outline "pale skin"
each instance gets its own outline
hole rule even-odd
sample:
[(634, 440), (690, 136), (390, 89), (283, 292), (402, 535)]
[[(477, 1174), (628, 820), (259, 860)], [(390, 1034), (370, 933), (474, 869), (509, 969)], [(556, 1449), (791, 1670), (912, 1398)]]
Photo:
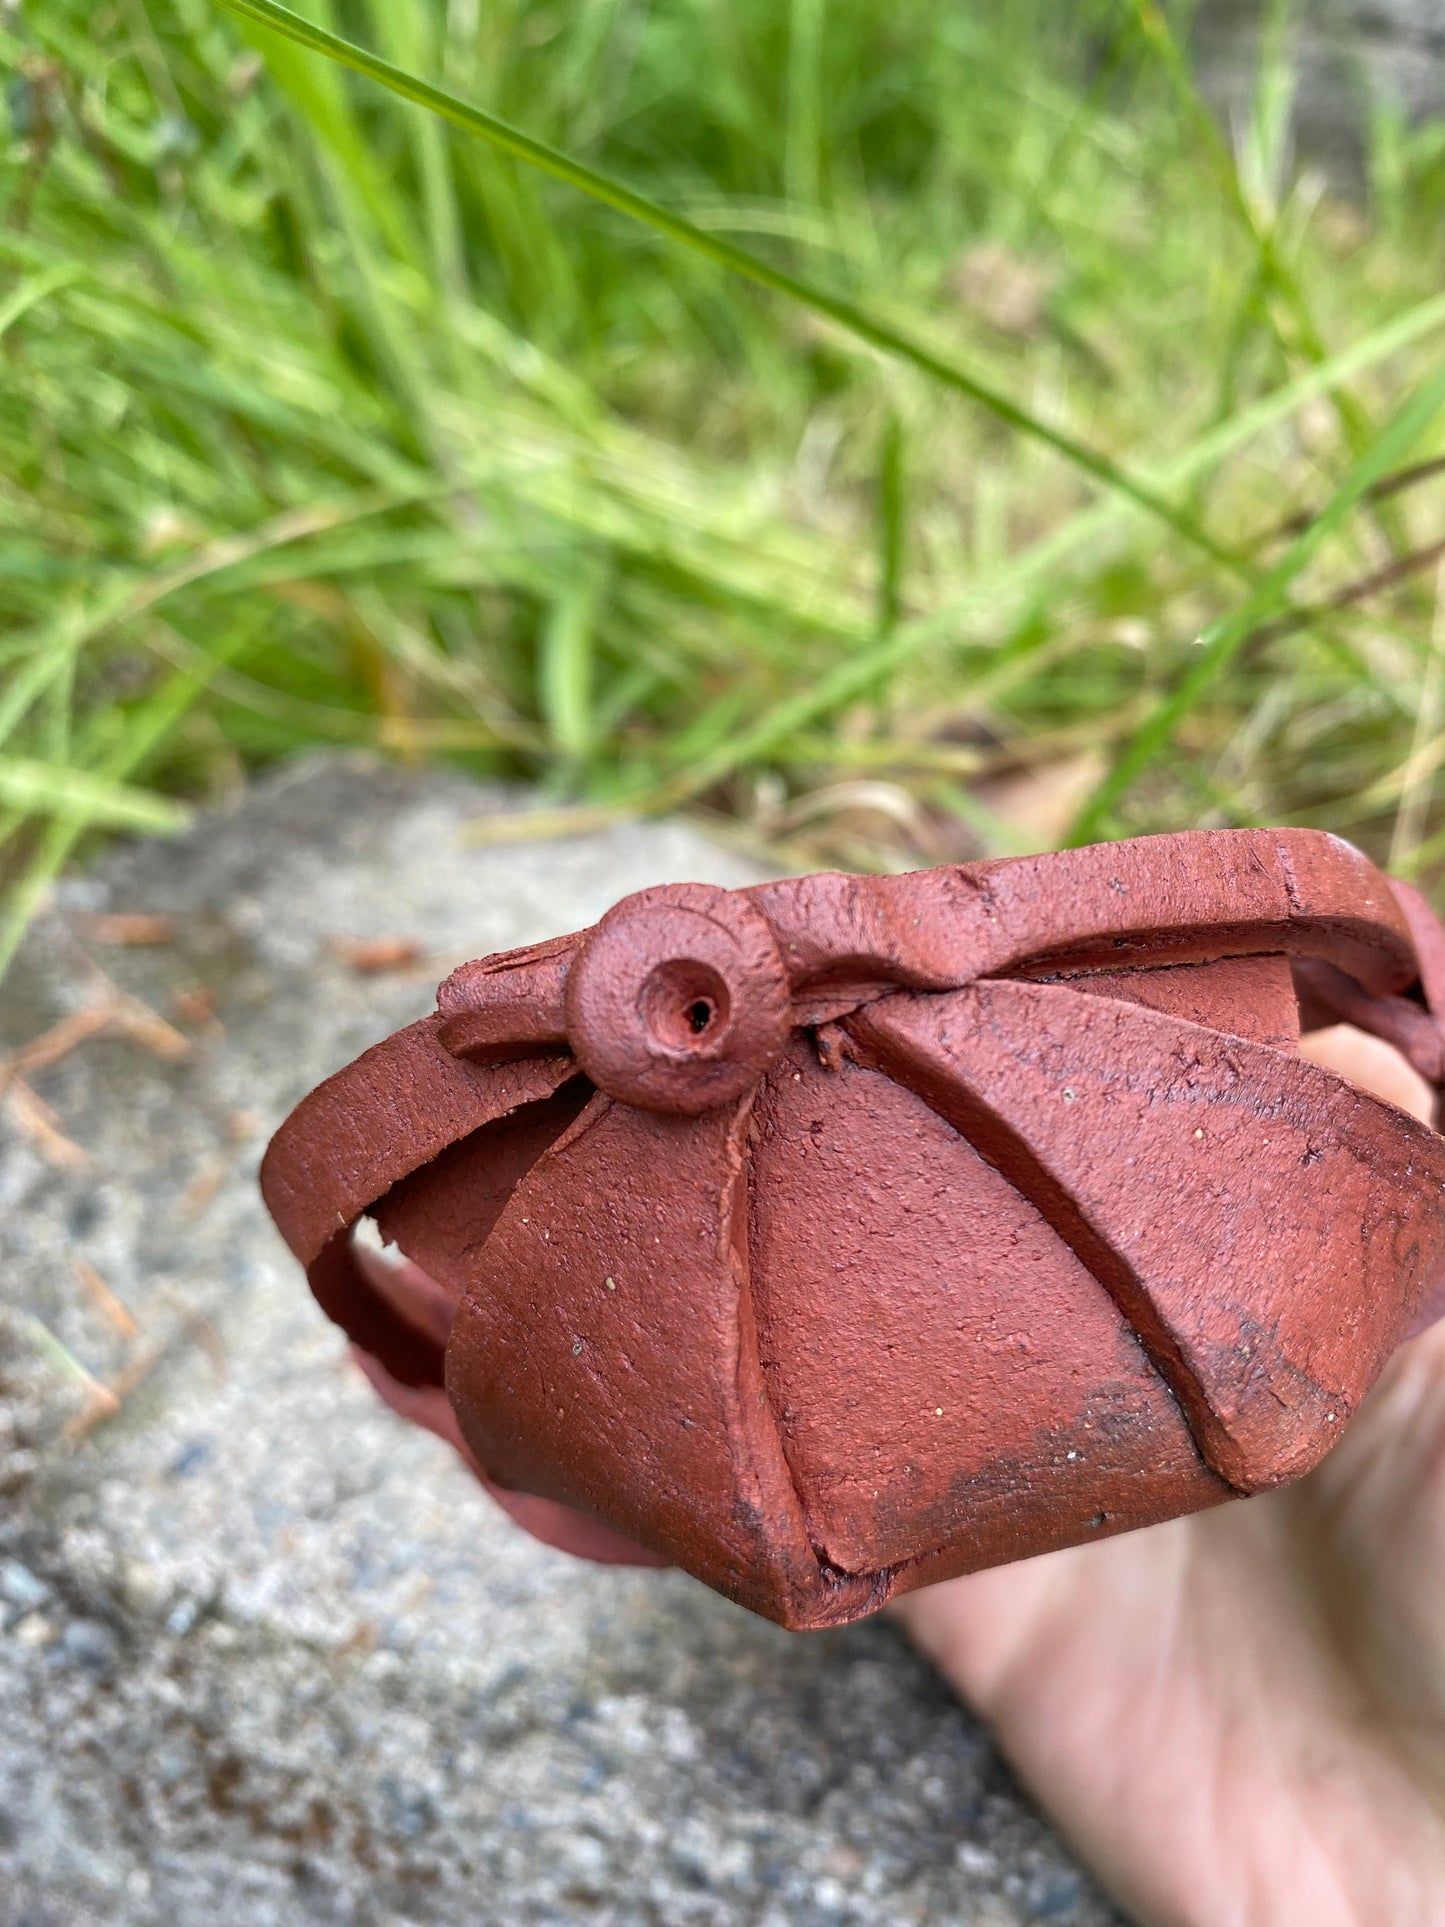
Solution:
[[(908, 1596), (894, 1610), (921, 1647), (990, 1726), (1009, 1761), (1107, 1888), (1144, 1927), (1438, 1927), (1445, 1918), (1445, 1320), (1405, 1343), (1334, 1451), (1310, 1476), (1288, 1489), (1132, 1534), (955, 1580)], [(1342, 1026), (1304, 1039), (1304, 1053), (1427, 1119), (1432, 1093), (1389, 1047)], [(390, 1401), (464, 1450), (442, 1392), (405, 1392), (368, 1359), (368, 1375)], [(566, 1509), (503, 1498), (538, 1536), (582, 1550)], [(385, 1273), (368, 1261), (373, 1277), (416, 1314), (405, 1267)], [(585, 1551), (625, 1558), (624, 1543), (594, 1538)]]

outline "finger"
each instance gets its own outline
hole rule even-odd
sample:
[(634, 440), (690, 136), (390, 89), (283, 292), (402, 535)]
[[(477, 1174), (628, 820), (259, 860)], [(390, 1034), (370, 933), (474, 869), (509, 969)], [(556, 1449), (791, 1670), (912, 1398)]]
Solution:
[(1404, 1110), (1425, 1123), (1433, 1123), (1436, 1101), (1434, 1090), (1391, 1044), (1347, 1024), (1338, 1024), (1305, 1034), (1300, 1041), (1300, 1055), (1309, 1061), (1333, 1071), (1377, 1097)]

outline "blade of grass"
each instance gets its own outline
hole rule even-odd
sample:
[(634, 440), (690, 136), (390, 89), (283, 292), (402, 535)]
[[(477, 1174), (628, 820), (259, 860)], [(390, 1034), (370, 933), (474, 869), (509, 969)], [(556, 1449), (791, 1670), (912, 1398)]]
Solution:
[(0, 306), (0, 337), (4, 336), (13, 325), (28, 311), (62, 288), (73, 284), (81, 278), (81, 270), (72, 264), (60, 264), (21, 284)]
[[(1283, 353), (1292, 347), (1314, 363), (1324, 359), (1327, 351), (1301, 281), (1280, 249), (1277, 218), (1262, 221), (1260, 208), (1245, 187), (1240, 169), (1195, 78), (1180, 42), (1158, 0), (1134, 0), (1135, 16), (1210, 157), (1227, 200), (1256, 252), (1255, 273), (1262, 286), (1273, 287), (1290, 312), (1298, 338), (1288, 343), (1265, 302), (1260, 304), (1261, 316)], [(1256, 104), (1255, 131), (1268, 94), (1285, 84), (1282, 37), (1286, 9), (1272, 5), (1265, 22), (1260, 53), (1260, 86), (1262, 97)], [(1351, 457), (1360, 457), (1368, 443), (1369, 425), (1361, 407), (1346, 390), (1333, 390), (1329, 397)], [(1398, 545), (1399, 531), (1385, 523), (1386, 535)]]
[[(1099, 540), (1134, 511), (1116, 499), (1095, 504), (980, 579), (941, 609), (907, 623), (839, 665), (809, 688), (782, 699), (750, 729), (738, 733), (686, 773), (670, 778), (659, 790), (660, 801), (647, 807), (668, 807), (713, 785), (747, 762), (764, 756), (792, 734), (851, 701), (976, 614), (992, 614), (1005, 596), (1022, 594), (1053, 574), (1069, 556)], [(1445, 324), (1445, 295), (1422, 303), (1199, 438), (1192, 447), (1156, 472), (1160, 486), (1184, 486), (1254, 437), (1277, 425), (1314, 397)]]
[[(198, 670), (186, 670), (171, 676), (131, 714), (121, 739), (95, 770), (71, 772), (99, 787), (120, 785), (150, 756), (206, 688), (209, 679), (242, 644), (242, 631), (217, 645)], [(81, 786), (70, 809), (52, 815), (44, 828), (38, 850), (8, 894), (4, 916), (0, 920), (0, 980), (5, 976), (26, 930), (75, 847), (96, 818)], [(185, 825), (191, 813), (175, 805), (180, 819), (167, 827), (172, 831)]]
[(84, 639), (84, 622), (72, 610), (47, 628), (47, 632), (33, 644), (34, 652), (0, 699), (0, 744), (4, 743), (19, 725), (27, 713), (59, 680), (68, 675), (71, 662)]
[(337, 158), (349, 189), (363, 205), (390, 250), (398, 259), (420, 263), (415, 234), (403, 217), (399, 201), (389, 190), (352, 108), (350, 99), (333, 66), (318, 66), (299, 58), (294, 47), (265, 34), (253, 37), (258, 48), (264, 48), (279, 84), (301, 109), (322, 144)]
[[(1422, 749), (1438, 731), (1441, 719), (1442, 684), (1445, 680), (1445, 561), (1436, 572), (1434, 617), (1429, 638), (1429, 648), (1419, 690), (1410, 761), (1414, 763)], [(1405, 785), (1396, 814), (1389, 849), (1389, 867), (1400, 871), (1413, 860), (1423, 838), (1431, 796), (1433, 772), (1422, 772)]]
[(600, 582), (597, 570), (587, 568), (557, 597), (542, 633), (538, 664), (540, 708), (554, 746), (567, 768), (573, 768), (585, 758), (593, 744), (592, 698), (594, 634), (600, 596)]
[[(1385, 500), (1445, 473), (1445, 456), (1436, 456), (1404, 467), (1385, 477), (1368, 491), (1368, 498), (1372, 503)], [(1250, 546), (1257, 550), (1297, 533), (1313, 520), (1315, 511), (1309, 510), (1289, 517), (1265, 530)]]
[(790, 201), (811, 207), (820, 200), (823, 115), (822, 59), (825, 40), (826, 0), (789, 0), (784, 147), (784, 189)]
[(878, 624), (881, 633), (890, 633), (897, 627), (901, 609), (908, 521), (905, 486), (904, 435), (902, 424), (897, 412), (890, 412), (884, 430), (880, 452), (877, 512), (879, 557)]
[[(412, 131), (433, 273), (445, 295), (444, 312), (468, 297), (466, 258), (462, 218), (451, 169), (446, 130), (433, 116), (413, 117)], [(416, 67), (434, 64), (436, 25), (423, 7), (398, 7), (384, 0), (372, 11), (379, 30), (386, 35), (390, 54), (399, 62)]]
[(327, 191), (340, 219), (356, 274), (357, 312), (379, 361), (408, 400), (429, 451), (436, 453), (438, 445), (433, 422), (433, 391), (416, 337), (415, 318), (399, 304), (382, 268), (387, 256), (420, 269), (423, 258), (397, 197), (388, 192), (335, 66), (308, 60), (296, 46), (263, 31), (250, 37), (265, 49), (278, 80), (314, 138)]
[[(65, 673), (68, 658), (110, 630), (155, 607), (180, 590), (219, 575), (266, 552), (386, 511), (403, 498), (373, 492), (342, 502), (284, 511), (257, 528), (211, 542), (166, 568), (136, 580), (125, 579), (110, 585), (89, 609), (69, 612), (48, 632), (33, 639), (33, 658), (0, 702), (0, 743), (56, 677)], [(417, 494), (444, 493), (445, 484), (433, 483)]]
[(0, 757), (0, 801), (31, 816), (83, 813), (88, 821), (103, 827), (157, 834), (173, 834), (188, 826), (192, 813), (174, 800), (110, 780), (80, 768), (46, 763), (37, 759), (5, 756)]
[(381, 84), (394, 93), (437, 114), (501, 151), (530, 164), (715, 263), (828, 319), (884, 355), (904, 361), (979, 404), (1007, 425), (1051, 448), (1084, 473), (1125, 496), (1217, 561), (1233, 560), (1190, 515), (1143, 484), (1108, 457), (1030, 412), (992, 385), (842, 297), (828, 293), (683, 218), (654, 201), (475, 106), (312, 23), (273, 0), (215, 0), (219, 6)]
[[(1214, 425), (1178, 456), (1151, 471), (1150, 480), (1159, 488), (1185, 488), (1248, 442), (1276, 427), (1313, 399), (1345, 383), (1429, 333), (1445, 325), (1445, 296), (1432, 296), (1220, 424)], [(916, 649), (939, 637), (977, 608), (985, 608), (1002, 594), (1027, 588), (1048, 576), (1068, 555), (1086, 547), (1128, 519), (1134, 512), (1128, 504), (1116, 500), (1097, 503), (1070, 519), (942, 609), (915, 620), (899, 631), (899, 640), (911, 639)], [(1279, 535), (1298, 532), (1293, 525), (1271, 532)]]
[(1408, 397), (1349, 470), (1334, 495), (1314, 521), (1290, 545), (1233, 613), (1208, 627), (1198, 640), (1198, 657), (1190, 670), (1148, 716), (1080, 811), (1067, 839), (1072, 846), (1098, 839), (1107, 833), (1110, 812), (1145, 768), (1166, 748), (1179, 724), (1223, 672), (1246, 639), (1278, 609), (1294, 579), (1379, 480), (1406, 457), (1445, 403), (1444, 367)]

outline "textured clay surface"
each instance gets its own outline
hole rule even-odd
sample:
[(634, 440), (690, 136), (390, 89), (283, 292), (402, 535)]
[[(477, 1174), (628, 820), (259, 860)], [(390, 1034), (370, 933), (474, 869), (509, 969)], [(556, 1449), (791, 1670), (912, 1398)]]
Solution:
[[(921, 1583), (1108, 1535), (1274, 1486), (1305, 1473), (1339, 1437), (1445, 1263), (1445, 1139), (1298, 1056), (1299, 1026), (1348, 1019), (1395, 1041), (1427, 1079), (1440, 1082), (1445, 936), (1422, 900), (1337, 839), (1297, 829), (1192, 833), (893, 877), (813, 876), (733, 890), (692, 883), (634, 893), (577, 936), (464, 964), (441, 985), (438, 1012), (323, 1083), (277, 1134), (261, 1173), (267, 1199), (326, 1311), (403, 1387), (444, 1387), (477, 1466), (499, 1487), (573, 1509), (579, 1535), (602, 1527), (788, 1627), (840, 1624)], [(435, 1316), (426, 1335), (385, 1305), (352, 1262), (349, 1226), (367, 1210), (430, 1276)]]
[(753, 1278), (764, 1359), (789, 1461), (808, 1500), (809, 1532), (831, 1562), (849, 1572), (888, 1567), (935, 1548), (949, 1548), (959, 1568), (1007, 1561), (1022, 1538), (1098, 1534), (1100, 1487), (1117, 1495), (1114, 1530), (1152, 1522), (1177, 1510), (1181, 1487), (1201, 1506), (1229, 1494), (1198, 1458), (1182, 1415), (1110, 1296), (1031, 1203), (923, 1101), (880, 1074), (850, 1065), (828, 1075), (801, 1049), (764, 1097), (754, 1171)]

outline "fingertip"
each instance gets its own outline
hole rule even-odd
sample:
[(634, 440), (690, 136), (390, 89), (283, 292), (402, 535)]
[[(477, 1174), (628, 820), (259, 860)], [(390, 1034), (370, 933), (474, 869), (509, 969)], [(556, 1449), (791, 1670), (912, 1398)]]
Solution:
[(1343, 1022), (1304, 1034), (1299, 1043), (1301, 1057), (1340, 1076), (1374, 1096), (1392, 1104), (1426, 1124), (1433, 1124), (1436, 1107), (1436, 1092), (1391, 1044)]

